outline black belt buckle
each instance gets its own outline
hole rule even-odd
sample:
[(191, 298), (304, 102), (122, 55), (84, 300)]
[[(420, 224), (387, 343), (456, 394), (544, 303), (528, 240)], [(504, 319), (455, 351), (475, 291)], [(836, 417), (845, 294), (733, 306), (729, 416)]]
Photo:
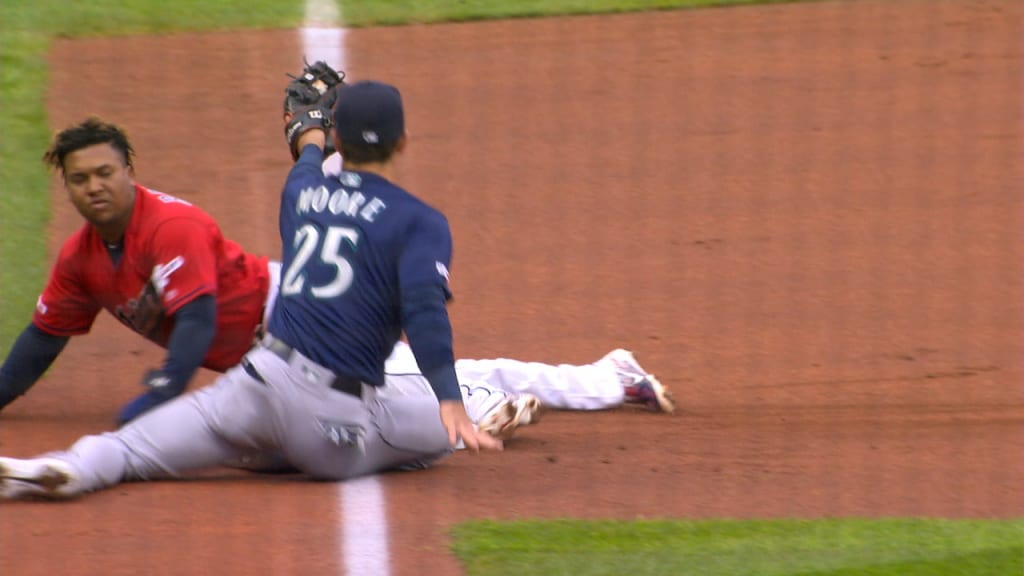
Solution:
[(342, 376), (336, 376), (330, 386), (334, 390), (349, 394), (357, 398), (362, 399), (362, 382), (359, 380), (354, 378)]

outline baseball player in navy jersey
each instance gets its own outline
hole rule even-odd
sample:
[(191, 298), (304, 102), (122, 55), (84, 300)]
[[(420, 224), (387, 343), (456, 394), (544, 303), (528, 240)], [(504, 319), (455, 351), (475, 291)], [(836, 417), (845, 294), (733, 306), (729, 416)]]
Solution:
[[(214, 466), (254, 450), (279, 451), (296, 468), (317, 478), (340, 480), (388, 469), (424, 467), (449, 453), (460, 439), (469, 450), (501, 449), (501, 441), (475, 429), (465, 411), (455, 370), (446, 302), (451, 297), (447, 282), (452, 246), (445, 216), (390, 181), (395, 161), (407, 145), (401, 96), (395, 87), (377, 82), (359, 82), (341, 92), (333, 112), (335, 146), (343, 152), (344, 170), (338, 179), (325, 177), (321, 169), (325, 136), (324, 110), (303, 110), (285, 127), (289, 145), (301, 152), (283, 188), (280, 218), (283, 257), (280, 290), (264, 340), (213, 384), (159, 406), (115, 432), (83, 437), (68, 450), (32, 459), (0, 458), (0, 496), (11, 499), (25, 496), (68, 497), (130, 481), (180, 475), (186, 471)], [(403, 332), (436, 398), (423, 396), (377, 397), (376, 389), (384, 383), (384, 361)]]

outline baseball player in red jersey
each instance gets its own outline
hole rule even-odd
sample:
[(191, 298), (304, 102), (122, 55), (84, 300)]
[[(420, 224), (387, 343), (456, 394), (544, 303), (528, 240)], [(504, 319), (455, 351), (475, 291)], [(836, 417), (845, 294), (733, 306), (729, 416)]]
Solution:
[[(104, 308), (129, 328), (166, 349), (175, 330), (174, 316), (179, 310), (200, 297), (216, 295), (216, 330), (221, 336), (212, 340), (201, 365), (221, 372), (235, 364), (253, 342), (253, 326), (259, 322), (269, 279), (266, 258), (244, 253), (237, 245), (223, 237), (215, 221), (199, 208), (185, 201), (135, 184), (131, 218), (120, 242), (107, 243), (92, 224), (85, 224), (63, 245), (49, 282), (41, 296), (33, 318), (34, 324), (45, 332), (60, 336), (73, 336), (88, 332), (98, 312)], [(120, 261), (115, 265), (111, 253), (121, 251)]]
[(123, 408), (119, 420), (126, 421), (182, 392), (199, 366), (222, 372), (236, 363), (254, 343), (254, 328), (260, 325), (277, 264), (243, 251), (238, 245), (224, 238), (215, 220), (199, 208), (179, 198), (148, 189), (134, 182), (133, 149), (121, 128), (92, 117), (59, 133), (44, 158), (62, 177), (70, 200), (87, 222), (64, 243), (30, 325), (19, 336), (0, 370), (0, 409), (28, 390), (55, 360), (71, 336), (88, 333), (100, 309), (106, 309), (124, 325), (168, 350), (162, 367), (147, 372), (142, 379), (147, 391)]

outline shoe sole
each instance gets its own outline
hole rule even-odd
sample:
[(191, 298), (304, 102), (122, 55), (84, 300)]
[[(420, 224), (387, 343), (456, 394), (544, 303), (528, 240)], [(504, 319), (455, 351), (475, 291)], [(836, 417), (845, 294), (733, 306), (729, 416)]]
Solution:
[(543, 406), (539, 399), (531, 395), (524, 395), (513, 401), (504, 403), (499, 409), (498, 413), (490, 417), (486, 423), (480, 426), (483, 431), (498, 439), (505, 440), (509, 439), (519, 427), (537, 423), (540, 419), (543, 410)]
[(28, 469), (26, 465), (12, 459), (0, 458), (0, 498), (13, 499), (28, 495), (54, 499), (63, 499), (71, 497), (60, 493), (60, 489), (66, 486), (72, 481), (68, 473), (49, 464), (38, 464), (39, 469)]
[(646, 377), (655, 393), (658, 404), (658, 409), (663, 412), (668, 413), (673, 413), (675, 410), (675, 405), (672, 394), (664, 387), (657, 378), (650, 374)]
[(632, 365), (632, 372), (640, 374), (650, 382), (651, 386), (655, 393), (658, 405), (657, 407), (651, 407), (652, 409), (667, 413), (673, 413), (675, 410), (675, 404), (673, 396), (667, 389), (653, 374), (645, 373), (639, 363), (634, 353), (628, 350), (622, 349), (621, 357), (626, 355), (627, 359), (623, 359), (624, 362)]

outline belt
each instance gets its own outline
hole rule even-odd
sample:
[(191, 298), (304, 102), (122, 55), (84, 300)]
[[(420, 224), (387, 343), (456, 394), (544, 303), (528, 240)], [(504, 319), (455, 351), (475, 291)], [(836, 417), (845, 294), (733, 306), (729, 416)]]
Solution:
[[(334, 378), (329, 384), (330, 388), (362, 399), (363, 382), (359, 379), (334, 373)], [(268, 350), (286, 362), (290, 363), (294, 355), (299, 353), (286, 343), (268, 334), (259, 342), (260, 346)], [(261, 382), (266, 382), (249, 360), (245, 358), (242, 362), (242, 367), (248, 375)]]

